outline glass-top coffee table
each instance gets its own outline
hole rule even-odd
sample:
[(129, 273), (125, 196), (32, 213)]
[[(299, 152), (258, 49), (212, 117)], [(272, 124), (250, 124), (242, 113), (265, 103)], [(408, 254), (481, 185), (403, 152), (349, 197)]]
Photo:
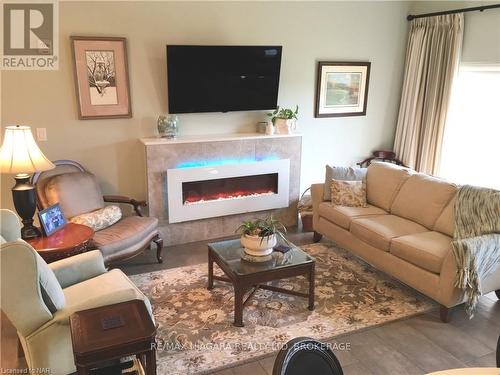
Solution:
[[(256, 263), (241, 259), (243, 249), (239, 239), (208, 243), (208, 290), (214, 288), (214, 280), (232, 283), (234, 290), (234, 326), (243, 327), (243, 308), (246, 303), (259, 288), (292, 295), (308, 298), (308, 310), (314, 310), (315, 259), (296, 246), (293, 246), (291, 250), (284, 254), (277, 252), (272, 252), (272, 261)], [(309, 281), (309, 292), (305, 293), (281, 288), (271, 285), (267, 285), (268, 282), (292, 277), (300, 275), (306, 275)], [(226, 277), (214, 275), (213, 268), (214, 261), (221, 268)], [(246, 293), (251, 290), (249, 296), (244, 299)]]

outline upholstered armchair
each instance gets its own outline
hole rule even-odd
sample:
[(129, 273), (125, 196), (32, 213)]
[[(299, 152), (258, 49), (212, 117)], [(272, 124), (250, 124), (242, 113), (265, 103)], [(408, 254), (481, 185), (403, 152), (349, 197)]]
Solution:
[[(55, 203), (59, 203), (65, 216), (71, 221), (83, 219), (96, 221), (92, 216), (98, 213), (104, 215), (104, 223), (100, 219), (98, 226), (93, 228), (95, 232), (93, 240), (93, 245), (102, 252), (106, 264), (125, 259), (135, 256), (151, 246), (151, 242), (155, 242), (158, 262), (162, 263), (161, 253), (163, 245), (163, 241), (158, 232), (158, 219), (153, 217), (144, 217), (140, 209), (146, 206), (145, 201), (137, 201), (128, 197), (111, 195), (103, 195), (95, 177), (80, 164), (74, 161), (66, 160), (58, 160), (53, 162), (56, 167), (52, 170), (35, 174), (31, 181), (36, 187), (39, 209), (43, 209)], [(125, 204), (133, 206), (136, 215), (122, 217), (118, 207), (105, 207), (105, 203)], [(106, 208), (117, 208), (119, 217), (114, 222), (112, 216), (117, 212)]]
[(69, 317), (74, 312), (136, 299), (143, 300), (152, 317), (150, 302), (122, 271), (116, 269), (106, 272), (101, 251), (94, 250), (52, 263), (48, 265), (29, 244), (20, 239), (20, 225), (15, 214), (8, 210), (0, 210), (1, 230), (0, 260), (1, 268), (1, 308), (16, 328), (29, 368), (34, 369), (49, 368), (51, 375), (68, 374), (76, 371), (74, 361), (69, 323)]

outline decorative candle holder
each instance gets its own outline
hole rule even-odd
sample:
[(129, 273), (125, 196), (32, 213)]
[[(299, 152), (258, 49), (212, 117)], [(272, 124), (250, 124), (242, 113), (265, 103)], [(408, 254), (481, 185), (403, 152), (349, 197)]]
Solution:
[(167, 116), (163, 115), (159, 115), (157, 122), (157, 126), (160, 138), (165, 138), (172, 139), (177, 137), (178, 131), (178, 115), (169, 115)]

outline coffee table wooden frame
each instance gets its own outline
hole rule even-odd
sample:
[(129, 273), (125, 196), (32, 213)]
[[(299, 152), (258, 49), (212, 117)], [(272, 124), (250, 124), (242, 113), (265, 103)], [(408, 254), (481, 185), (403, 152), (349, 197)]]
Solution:
[[(245, 305), (259, 288), (276, 292), (308, 298), (308, 308), (310, 311), (314, 310), (315, 269), (315, 261), (282, 267), (262, 271), (243, 275), (235, 273), (210, 245), (208, 247), (208, 282), (207, 289), (210, 290), (214, 288), (214, 280), (231, 283), (234, 289), (234, 326), (239, 327), (243, 327), (243, 309)], [(309, 281), (309, 289), (308, 293), (304, 293), (264, 284), (268, 282), (284, 279), (305, 274)], [(219, 266), (227, 277), (214, 275), (213, 268), (214, 261)], [(248, 290), (252, 290), (246, 299), (243, 298)]]

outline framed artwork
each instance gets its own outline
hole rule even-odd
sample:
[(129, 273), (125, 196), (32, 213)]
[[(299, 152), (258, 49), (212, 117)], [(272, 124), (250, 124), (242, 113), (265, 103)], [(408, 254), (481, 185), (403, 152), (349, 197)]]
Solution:
[(60, 229), (64, 227), (67, 223), (67, 222), (62, 212), (60, 205), (57, 203), (39, 212), (39, 220), (42, 226), (45, 236), (49, 236)]
[(316, 91), (315, 118), (328, 117), (359, 116), (366, 115), (370, 66), (370, 62), (319, 62), (317, 72), (317, 84)]
[(73, 52), (74, 69), (79, 119), (93, 119), (126, 118), (132, 117), (127, 60), (126, 39), (115, 37), (92, 37), (72, 36), (71, 40)]

